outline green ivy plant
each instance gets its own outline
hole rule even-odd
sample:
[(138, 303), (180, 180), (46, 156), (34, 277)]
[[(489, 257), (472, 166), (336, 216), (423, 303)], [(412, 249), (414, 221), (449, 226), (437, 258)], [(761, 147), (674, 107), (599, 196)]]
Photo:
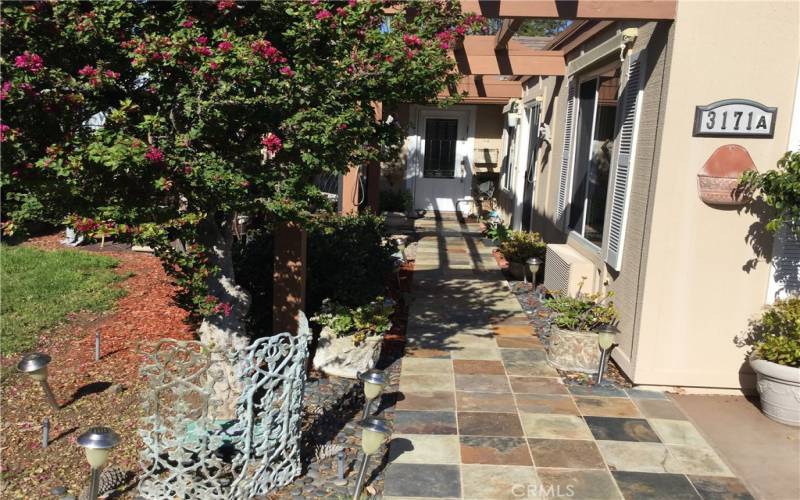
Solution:
[(794, 367), (800, 367), (800, 296), (793, 296), (777, 301), (766, 310), (758, 319), (751, 321), (748, 330), (745, 335), (737, 338), (737, 345), (741, 346), (748, 345), (753, 348), (753, 352), (757, 357), (777, 364)]
[(355, 307), (347, 307), (328, 300), (324, 301), (321, 312), (310, 319), (323, 327), (327, 327), (338, 337), (348, 336), (352, 338), (354, 345), (358, 346), (369, 337), (382, 335), (392, 327), (390, 317), (393, 311), (391, 306), (385, 302), (383, 297), (379, 296), (367, 304)]
[(605, 294), (578, 294), (574, 297), (566, 294), (555, 294), (543, 302), (554, 313), (552, 324), (562, 329), (576, 331), (596, 331), (604, 327), (616, 325), (618, 321), (618, 314), (612, 300), (613, 292), (609, 292)]
[(527, 259), (534, 257), (544, 259), (546, 251), (546, 244), (542, 239), (539, 233), (535, 232), (515, 231), (511, 231), (506, 238), (501, 239), (499, 249), (508, 262), (525, 263)]
[(785, 226), (796, 232), (800, 233), (800, 183), (800, 151), (789, 151), (778, 161), (776, 169), (761, 173), (753, 170), (743, 173), (739, 189), (756, 199), (760, 199), (774, 209), (775, 213), (767, 223), (767, 229), (774, 232)]

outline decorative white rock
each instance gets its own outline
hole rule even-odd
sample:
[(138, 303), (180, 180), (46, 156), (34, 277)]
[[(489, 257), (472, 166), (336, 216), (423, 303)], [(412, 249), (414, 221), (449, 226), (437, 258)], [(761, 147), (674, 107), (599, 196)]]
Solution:
[(338, 337), (326, 326), (322, 331), (313, 360), (313, 367), (329, 375), (353, 379), (357, 379), (357, 373), (366, 371), (375, 367), (380, 354), (383, 336), (375, 336), (369, 337), (356, 347), (351, 336)]

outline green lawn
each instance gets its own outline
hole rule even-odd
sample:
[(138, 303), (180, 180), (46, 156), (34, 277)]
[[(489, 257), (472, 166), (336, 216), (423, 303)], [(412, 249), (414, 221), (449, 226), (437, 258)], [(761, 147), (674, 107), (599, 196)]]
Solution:
[(45, 251), (31, 248), (0, 245), (0, 352), (7, 355), (35, 347), (39, 333), (62, 322), (68, 313), (84, 310), (97, 312), (110, 309), (124, 292), (114, 284), (124, 278), (113, 271), (118, 262), (110, 257), (69, 250)]

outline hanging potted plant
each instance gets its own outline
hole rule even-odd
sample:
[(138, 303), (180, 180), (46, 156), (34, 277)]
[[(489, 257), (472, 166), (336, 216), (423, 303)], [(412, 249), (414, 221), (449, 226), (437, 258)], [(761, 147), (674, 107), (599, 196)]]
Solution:
[(526, 261), (531, 258), (535, 257), (543, 261), (546, 253), (546, 245), (539, 234), (535, 232), (511, 231), (500, 243), (499, 250), (502, 254), (509, 264), (509, 271), (513, 278), (520, 280), (526, 277)]
[(551, 329), (547, 355), (549, 363), (559, 369), (567, 371), (577, 371), (587, 373), (596, 373), (600, 362), (601, 351), (598, 342), (598, 332), (608, 327), (615, 326), (618, 321), (618, 314), (611, 299), (613, 292), (605, 294), (579, 294), (574, 297), (562, 294), (547, 299), (543, 302), (554, 314), (551, 320)]
[(313, 367), (330, 375), (356, 379), (359, 372), (364, 372), (374, 367), (379, 357), (383, 336), (391, 327), (392, 301), (379, 297), (367, 304), (353, 308), (335, 304), (328, 299), (324, 301), (321, 312), (310, 319), (322, 327), (318, 344), (313, 360)]
[(775, 421), (794, 426), (800, 426), (800, 296), (792, 296), (771, 305), (758, 319), (751, 322), (747, 333), (738, 339), (740, 345), (750, 345), (752, 349), (748, 362), (757, 375), (757, 388), (760, 398), (762, 412)]

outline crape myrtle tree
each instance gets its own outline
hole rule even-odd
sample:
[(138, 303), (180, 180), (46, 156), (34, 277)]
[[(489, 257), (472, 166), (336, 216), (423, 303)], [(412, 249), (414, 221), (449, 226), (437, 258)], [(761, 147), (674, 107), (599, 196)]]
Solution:
[[(376, 121), (371, 103), (436, 102), (439, 92), (454, 87), (459, 77), (447, 52), (471, 29), (480, 29), (480, 19), (462, 14), (457, 1), (306, 1), (120, 2), (61, 2), (5, 3), (2, 8), (2, 155), (3, 223), (5, 232), (22, 231), (33, 220), (69, 220), (82, 232), (112, 232), (121, 238), (128, 236), (152, 246), (184, 291), (188, 308), (204, 316), (199, 337), (208, 344), (241, 347), (249, 342), (244, 322), (250, 299), (234, 278), (231, 248), (237, 213), (266, 220), (301, 221), (322, 201), (312, 179), (321, 172), (344, 173), (349, 167), (396, 156), (404, 132), (395, 125)], [(178, 238), (186, 248), (177, 252), (170, 243)], [(386, 12), (392, 13), (391, 29), (386, 29)]]

